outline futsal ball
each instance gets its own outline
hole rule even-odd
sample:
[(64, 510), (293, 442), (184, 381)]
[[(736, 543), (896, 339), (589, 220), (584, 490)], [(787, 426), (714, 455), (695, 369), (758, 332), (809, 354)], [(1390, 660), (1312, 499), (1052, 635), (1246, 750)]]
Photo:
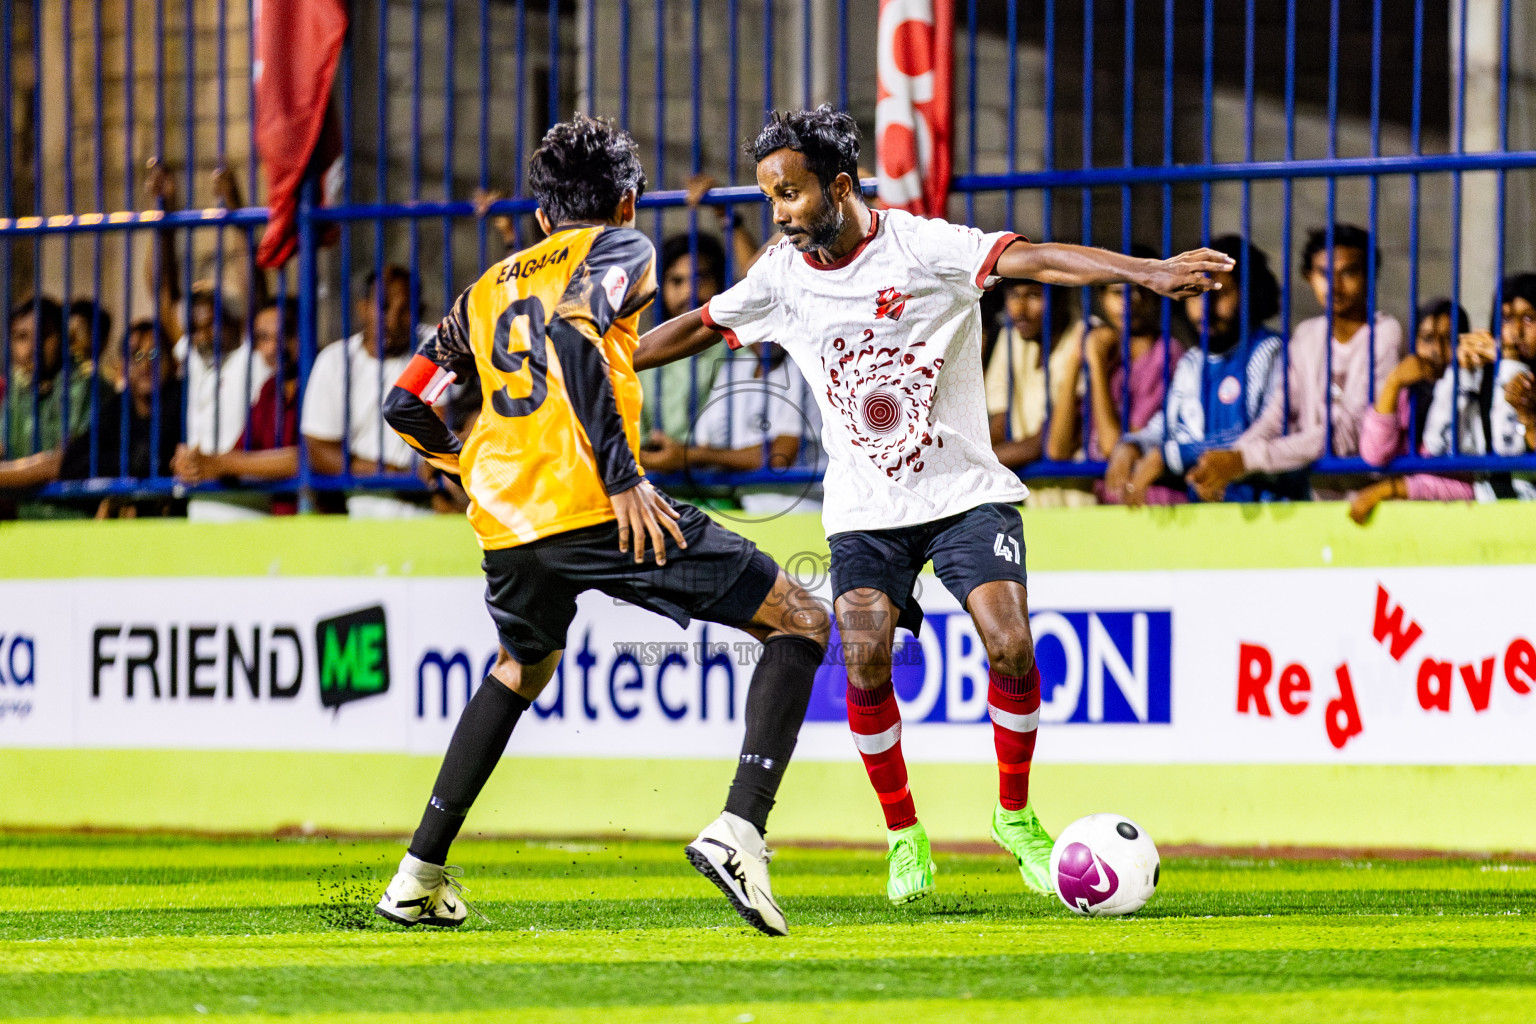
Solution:
[(1153, 841), (1142, 828), (1123, 816), (1107, 813), (1097, 813), (1081, 818), (1064, 829), (1055, 842), (1050, 859), (1050, 870), (1060, 899), (1072, 911), (1086, 917), (1127, 915), (1141, 909), (1153, 895), (1160, 877), (1160, 859)]

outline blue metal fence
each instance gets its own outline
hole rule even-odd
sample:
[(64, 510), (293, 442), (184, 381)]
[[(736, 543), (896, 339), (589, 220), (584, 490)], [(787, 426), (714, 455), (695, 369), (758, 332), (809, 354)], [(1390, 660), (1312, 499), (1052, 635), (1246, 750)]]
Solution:
[[(510, 218), (510, 246), (527, 244), (532, 200), (521, 171), (543, 128), (575, 108), (615, 116), (643, 141), (652, 189), (640, 202), (655, 240), (686, 230), (694, 268), (699, 267), (702, 210), (723, 209), (724, 280), (740, 276), (735, 234), (754, 221), (759, 242), (772, 228), (739, 148), (763, 109), (827, 101), (851, 108), (873, 138), (875, 0), (767, 0), (706, 5), (700, 0), (400, 0), (355, 8), (333, 102), (341, 114), (344, 176), (340, 203), (321, 206), (313, 179), (302, 194), (297, 266), (274, 279), (277, 298), (297, 297), (299, 395), (286, 397), (286, 339), (276, 344), (276, 422), (302, 394), (324, 349), (374, 323), (372, 357), (340, 358), (341, 472), (315, 444), (299, 440), (291, 475), (185, 486), (153, 459), (149, 476), (101, 475), (101, 438), (116, 438), (118, 467), (129, 466), (131, 401), (115, 399), (111, 381), (89, 389), (85, 479), (0, 475), (0, 485), (50, 498), (166, 495), (226, 490), (295, 491), (309, 508), (317, 493), (428, 489), (411, 468), (385, 466), (389, 437), (376, 407), (384, 389), (390, 264), (406, 267), (408, 324), (428, 323), (500, 253), (489, 235), (496, 217)], [(1301, 302), (1293, 270), (1298, 190), (1322, 185), (1322, 224), (1353, 220), (1407, 240), (1386, 258), (1407, 265), (1406, 288), (1380, 296), (1374, 252), (1369, 253), (1369, 310), (1395, 313), (1409, 329), (1420, 296), (1443, 291), (1460, 304), (1466, 175), (1493, 175), (1494, 258), (1488, 262), (1494, 338), (1499, 338), (1510, 176), (1536, 169), (1536, 151), (1510, 149), (1512, 0), (1500, 0), (1495, 146), (1468, 146), (1468, 0), (1373, 0), (1368, 4), (1193, 0), (957, 0), (954, 214), (986, 227), (1120, 248), (1153, 236), (1164, 254), (1207, 242), (1220, 221), (1269, 250), (1281, 278), (1280, 334), (1288, 337)], [(99, 298), (114, 268), (122, 285), (110, 311), (118, 329), (160, 312), (169, 293), (189, 334), (194, 320), (195, 240), (218, 234), (212, 250), (215, 421), (233, 356), (254, 380), (254, 346), (223, 352), (229, 231), (243, 235), (247, 252), (266, 219), (254, 158), (242, 169), (249, 206), (214, 206), (199, 171), (229, 163), (231, 135), (254, 137), (250, 0), (126, 0), (121, 4), (34, 1), (0, 6), (0, 156), (4, 169), (2, 293)], [(15, 373), (8, 319), (0, 445), (14, 457), (18, 402), (40, 449), (50, 400), (62, 405), (61, 438), (72, 436), (70, 377), (118, 363), (125, 379), (135, 355), (124, 332), (106, 338), (93, 318), (83, 359), (64, 349), (52, 386), (40, 352), (31, 375)], [(1392, 473), (1536, 472), (1536, 457), (1463, 454), (1398, 457)], [(1446, 256), (1431, 273), (1424, 250), (1425, 190), (1449, 188)], [(150, 209), (140, 194), (146, 155), (175, 168), (184, 208)], [(817, 476), (812, 445), (793, 470), (692, 474), (693, 483), (793, 483)], [(173, 283), (151, 255), (150, 309), (135, 308), (137, 257), (173, 239), (183, 247)], [(1102, 461), (1038, 459), (1018, 470), (1031, 478), (1099, 477)], [(1326, 453), (1314, 474), (1375, 473), (1359, 457), (1335, 455), (1330, 387)], [(150, 451), (159, 451), (161, 426), (202, 414), (195, 397), (165, 384), (152, 399), (182, 395), (181, 417), (148, 416)], [(699, 357), (688, 371), (690, 420), (710, 393), (715, 365)], [(1164, 301), (1160, 319), (1166, 396), (1177, 310)], [(259, 270), (243, 284), (240, 334), (252, 336)], [(30, 99), (31, 161), (18, 151), (17, 99)], [(723, 179), (694, 206), (684, 183), (700, 173)], [(121, 145), (121, 194), (108, 187), (110, 145)], [(75, 270), (76, 242), (91, 245), (88, 285)], [(1041, 359), (1051, 424), (1050, 330)], [(1125, 316), (1120, 360), (1130, 362), (1130, 316)], [(507, 194), (476, 209), (475, 189)], [(32, 336), (44, 336), (43, 306), (34, 306)], [(369, 269), (378, 286), (360, 295), (360, 276)], [(336, 250), (319, 247), (330, 229), (340, 230)], [(112, 432), (101, 421), (110, 404), (120, 419)], [(76, 162), (78, 140), (89, 140), (90, 160)], [(667, 383), (648, 381), (658, 409)], [(1129, 427), (1129, 373), (1120, 418)], [(44, 143), (62, 135), (57, 163)], [(89, 82), (89, 114), (75, 93)], [(1255, 198), (1273, 183), (1278, 203)], [(1385, 224), (1384, 205), (1407, 214)], [(20, 185), (31, 173), (31, 210)], [(1189, 340), (1208, 352), (1205, 329)]]

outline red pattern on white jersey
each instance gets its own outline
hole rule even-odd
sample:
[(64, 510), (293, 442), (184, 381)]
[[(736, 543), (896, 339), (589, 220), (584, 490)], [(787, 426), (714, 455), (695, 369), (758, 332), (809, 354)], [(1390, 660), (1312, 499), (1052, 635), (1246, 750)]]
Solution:
[(888, 210), (876, 213), (870, 234), (856, 250), (834, 264), (817, 264), (783, 241), (762, 256), (742, 282), (710, 300), (704, 319), (738, 344), (775, 340), (786, 348), (814, 390), (822, 415), (823, 445), (828, 459), (823, 516), (827, 532), (886, 529), (932, 521), (993, 501), (1018, 502), (1028, 494), (1018, 477), (999, 463), (991, 451), (981, 365), (981, 322), (978, 301), (1001, 251), (1018, 237), (1009, 233), (993, 234)]

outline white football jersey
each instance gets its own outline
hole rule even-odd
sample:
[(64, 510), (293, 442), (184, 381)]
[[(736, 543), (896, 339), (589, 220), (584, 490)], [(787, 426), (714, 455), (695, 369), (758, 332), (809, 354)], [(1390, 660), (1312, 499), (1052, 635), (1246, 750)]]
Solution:
[(810, 385), (821, 412), (823, 444), (829, 463), (825, 477), (824, 526), (828, 535), (851, 530), (877, 530), (928, 523), (991, 502), (1020, 503), (1029, 493), (1018, 477), (998, 461), (991, 448), (983, 380), (980, 298), (1005, 247), (1022, 236), (1007, 232), (991, 233), (893, 210), (872, 211), (871, 234), (852, 252), (834, 264), (820, 264), (782, 240), (759, 259), (740, 283), (711, 299), (702, 312), (706, 323), (724, 334), (731, 347), (772, 340), (785, 347)]

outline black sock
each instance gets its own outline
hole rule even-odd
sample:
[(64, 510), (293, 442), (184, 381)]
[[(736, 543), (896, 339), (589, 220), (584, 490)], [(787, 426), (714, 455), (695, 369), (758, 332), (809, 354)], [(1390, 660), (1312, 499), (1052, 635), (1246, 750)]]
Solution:
[(433, 788), (433, 794), (409, 847), (410, 854), (428, 863), (442, 865), (469, 809), (502, 756), (515, 726), (530, 702), (493, 677), (487, 676), (466, 706), (456, 727)]
[(766, 820), (804, 720), (816, 671), (824, 657), (823, 647), (810, 638), (797, 635), (781, 635), (767, 640), (750, 684), (745, 713), (745, 736), (738, 766), (724, 809), (752, 823), (761, 832), (766, 832)]

